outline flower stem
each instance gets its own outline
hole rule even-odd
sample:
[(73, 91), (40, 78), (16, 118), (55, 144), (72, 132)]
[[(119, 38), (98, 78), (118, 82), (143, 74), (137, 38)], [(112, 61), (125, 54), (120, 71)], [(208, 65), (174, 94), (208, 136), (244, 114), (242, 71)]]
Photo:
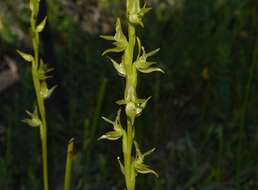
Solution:
[(127, 151), (124, 152), (124, 156), (125, 174), (125, 178), (127, 190), (134, 190), (135, 188), (135, 177), (133, 172), (134, 168), (132, 168), (132, 146), (134, 137), (133, 133), (133, 126), (130, 120), (128, 120), (127, 123)]
[(33, 38), (32, 40), (35, 60), (32, 63), (32, 73), (33, 83), (35, 91), (37, 102), (39, 112), (42, 123), (40, 127), (40, 133), (42, 152), (43, 172), (43, 178), (44, 190), (48, 190), (48, 173), (47, 144), (47, 130), (46, 115), (45, 110), (44, 99), (40, 94), (40, 81), (38, 77), (39, 56), (39, 44), (40, 46), (39, 38), (39, 34), (36, 30), (36, 20), (32, 18), (31, 21), (31, 26)]
[[(129, 22), (128, 26), (129, 44), (125, 52), (125, 65), (127, 74), (126, 78), (125, 99), (126, 100), (130, 101), (138, 99), (137, 98), (136, 92), (137, 82), (137, 73), (135, 67), (133, 67), (133, 59), (135, 43), (135, 27), (131, 24)], [(123, 150), (124, 154), (125, 177), (125, 178), (127, 190), (134, 190), (135, 188), (135, 178), (134, 169), (132, 165), (132, 147), (134, 140), (134, 129), (133, 122), (127, 115), (127, 132), (126, 145), (126, 150)]]

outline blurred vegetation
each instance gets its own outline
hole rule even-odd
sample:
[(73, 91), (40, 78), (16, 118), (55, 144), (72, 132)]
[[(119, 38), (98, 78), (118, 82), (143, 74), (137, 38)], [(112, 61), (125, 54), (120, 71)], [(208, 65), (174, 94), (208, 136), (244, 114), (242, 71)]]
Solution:
[[(146, 110), (144, 119), (139, 119), (136, 124), (139, 143), (147, 149), (156, 144), (157, 151), (150, 163), (161, 176), (157, 179), (153, 177), (139, 177), (139, 189), (168, 190), (254, 190), (258, 188), (258, 97), (257, 57), (258, 53), (258, 0), (149, 0), (155, 10), (146, 17), (146, 32), (138, 31), (142, 36), (148, 49), (161, 48), (159, 59), (166, 72), (165, 76), (155, 75), (148, 78), (140, 78), (140, 95), (143, 97), (153, 93), (153, 101)], [(76, 154), (74, 162), (72, 187), (77, 190), (114, 189), (120, 190), (124, 186), (114, 154), (120, 151), (117, 144), (97, 142), (96, 138), (106, 130), (107, 126), (99, 117), (104, 113), (115, 113), (114, 102), (120, 97), (123, 84), (112, 70), (107, 59), (100, 56), (107, 44), (99, 38), (99, 34), (112, 34), (115, 16), (124, 17), (123, 13), (124, 3), (119, 0), (78, 0), (74, 1), (62, 0), (45, 1), (41, 13), (42, 19), (46, 12), (49, 19), (47, 28), (42, 37), (43, 46), (42, 51), (46, 61), (55, 68), (53, 82), (59, 86), (53, 98), (47, 102), (49, 127), (50, 188), (60, 190), (62, 186), (64, 174), (66, 143), (71, 137), (75, 137)], [(0, 64), (6, 56), (16, 60), (19, 69), (20, 81), (0, 94), (1, 111), (0, 116), (0, 190), (30, 190), (41, 189), (41, 168), (40, 145), (37, 130), (31, 130), (20, 121), (25, 117), (25, 109), (29, 109), (34, 95), (29, 67), (20, 60), (15, 50), (20, 49), (31, 51), (28, 33), (29, 13), (26, 1), (12, 0), (0, 0)]]

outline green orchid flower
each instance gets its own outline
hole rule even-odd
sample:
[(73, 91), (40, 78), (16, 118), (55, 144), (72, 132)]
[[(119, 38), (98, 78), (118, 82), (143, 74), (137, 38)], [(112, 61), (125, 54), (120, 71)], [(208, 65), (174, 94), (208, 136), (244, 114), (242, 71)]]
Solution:
[(42, 126), (42, 123), (40, 119), (38, 114), (38, 110), (36, 106), (35, 105), (34, 109), (33, 113), (32, 113), (28, 111), (25, 112), (31, 117), (29, 118), (27, 118), (23, 120), (22, 121), (28, 125), (32, 127), (38, 127)]
[(99, 36), (105, 40), (114, 41), (113, 44), (116, 47), (108, 49), (101, 54), (104, 55), (111, 52), (123, 52), (126, 48), (128, 46), (128, 42), (127, 39), (122, 30), (122, 27), (121, 22), (119, 18), (117, 18), (116, 25), (116, 32), (114, 36), (104, 35)]
[[(148, 58), (154, 55), (159, 52), (160, 48), (154, 50), (148, 53), (146, 53), (145, 49), (142, 45), (141, 49), (142, 50), (138, 52), (138, 57), (134, 64), (138, 71), (143, 72), (141, 73), (145, 73), (158, 72), (165, 73), (161, 68), (155, 67), (151, 67), (156, 64), (157, 64), (157, 62), (153, 62), (147, 61)], [(141, 51), (142, 51), (142, 55), (140, 56)], [(139, 41), (138, 43), (140, 43)]]
[(144, 165), (144, 160), (146, 156), (150, 155), (151, 153), (155, 151), (155, 148), (152, 149), (148, 151), (143, 154), (142, 153), (139, 148), (138, 144), (135, 140), (134, 143), (136, 151), (136, 157), (134, 161), (134, 167), (137, 172), (142, 174), (146, 174), (150, 173), (156, 175), (154, 176), (158, 177), (158, 175), (154, 170), (150, 169), (150, 166), (149, 166), (145, 164)]
[(105, 120), (108, 123), (113, 125), (113, 129), (115, 130), (106, 133), (97, 139), (100, 140), (104, 139), (113, 140), (117, 140), (121, 137), (123, 136), (124, 131), (123, 129), (120, 121), (121, 109), (119, 109), (117, 113), (117, 115), (115, 121), (112, 121), (106, 118), (107, 117), (102, 117), (104, 121)]
[(129, 20), (131, 23), (141, 25), (139, 26), (144, 27), (143, 21), (142, 20), (143, 16), (151, 10), (151, 8), (146, 7), (146, 1), (143, 7), (141, 9), (140, 4), (140, 0), (133, 0), (131, 6), (129, 8)]
[(135, 118), (141, 115), (142, 112), (146, 106), (148, 102), (151, 98), (151, 97), (146, 98), (148, 99), (137, 99), (134, 101), (121, 100), (116, 101), (117, 104), (120, 105), (126, 105), (125, 112), (126, 110), (127, 117), (128, 115), (131, 119), (132, 123), (134, 123)]

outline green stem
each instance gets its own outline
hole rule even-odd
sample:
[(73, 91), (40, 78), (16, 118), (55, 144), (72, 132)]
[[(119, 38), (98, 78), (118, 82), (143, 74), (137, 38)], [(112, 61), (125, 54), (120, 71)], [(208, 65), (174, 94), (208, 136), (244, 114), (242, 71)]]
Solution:
[(46, 127), (43, 129), (44, 133), (43, 131), (44, 136), (43, 134), (42, 147), (42, 151), (43, 167), (43, 176), (44, 186), (44, 190), (48, 190), (48, 166), (47, 151), (47, 132)]
[(135, 176), (133, 176), (131, 170), (132, 172), (132, 152), (133, 136), (133, 126), (130, 120), (128, 118), (127, 125), (127, 151), (124, 152), (124, 158), (125, 164), (124, 162), (125, 168), (125, 177), (127, 190), (134, 190), (135, 188)]
[[(132, 24), (128, 23), (128, 27), (129, 43), (127, 48), (125, 51), (125, 67), (127, 75), (126, 78), (125, 96), (125, 100), (129, 101), (133, 101), (137, 99), (136, 89), (137, 85), (137, 73), (136, 69), (133, 65), (133, 60), (135, 43), (136, 39), (135, 34), (135, 28)], [(123, 147), (123, 149), (126, 148), (126, 150), (123, 150), (124, 154), (124, 162), (125, 172), (124, 172), (127, 190), (134, 190), (135, 188), (135, 178), (134, 169), (132, 165), (132, 148), (134, 140), (134, 127), (131, 118), (127, 117), (127, 130), (126, 147)]]
[[(137, 81), (137, 73), (135, 68), (133, 65), (133, 59), (135, 43), (135, 27), (130, 23), (128, 23), (128, 31), (129, 41), (128, 46), (125, 51), (125, 67), (127, 75), (126, 76), (125, 98), (125, 100), (130, 101), (134, 101), (137, 97), (136, 93)], [(123, 150), (124, 154), (124, 166), (125, 172), (124, 172), (127, 190), (134, 190), (135, 188), (135, 180), (134, 169), (132, 165), (132, 149), (134, 138), (134, 131), (133, 124), (130, 118), (127, 115), (127, 130), (126, 147), (122, 146), (124, 147), (122, 148), (127, 150)], [(128, 11), (130, 6), (131, 0), (127, 0), (127, 16), (129, 13)]]
[(39, 56), (39, 35), (36, 29), (35, 25), (36, 21), (32, 19), (31, 21), (31, 25), (33, 36), (33, 40), (32, 40), (34, 52), (35, 61), (32, 64), (32, 73), (33, 83), (36, 95), (37, 103), (42, 123), (42, 126), (40, 126), (40, 132), (41, 142), (42, 152), (43, 172), (43, 178), (44, 190), (48, 190), (48, 173), (47, 144), (47, 128), (46, 117), (44, 101), (40, 94), (40, 81), (38, 77)]
[(64, 190), (70, 190), (71, 188), (71, 175), (72, 167), (72, 163), (74, 148), (74, 140), (73, 138), (69, 141), (67, 149), (67, 155), (66, 166), (65, 175)]

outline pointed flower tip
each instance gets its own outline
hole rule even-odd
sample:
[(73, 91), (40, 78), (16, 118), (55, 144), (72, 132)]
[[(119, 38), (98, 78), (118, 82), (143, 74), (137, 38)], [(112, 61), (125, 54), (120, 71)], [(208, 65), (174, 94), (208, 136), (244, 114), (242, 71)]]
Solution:
[(46, 25), (47, 17), (45, 17), (38, 26), (37, 25), (36, 31), (39, 33), (43, 31)]
[(162, 69), (160, 69), (159, 72), (162, 72), (160, 73), (165, 74), (165, 71)]
[(109, 35), (100, 35), (100, 38), (111, 41), (115, 40), (114, 39), (114, 37)]
[(159, 174), (157, 172), (153, 171), (152, 174), (154, 174), (156, 178), (159, 178)]
[(106, 55), (106, 51), (104, 51), (101, 55), (101, 56), (105, 56)]
[(106, 138), (102, 136), (105, 136), (104, 135), (100, 136), (97, 140), (99, 141), (104, 139)]
[(108, 123), (113, 125), (114, 123), (114, 122), (107, 118), (103, 116), (101, 116), (102, 119)]

